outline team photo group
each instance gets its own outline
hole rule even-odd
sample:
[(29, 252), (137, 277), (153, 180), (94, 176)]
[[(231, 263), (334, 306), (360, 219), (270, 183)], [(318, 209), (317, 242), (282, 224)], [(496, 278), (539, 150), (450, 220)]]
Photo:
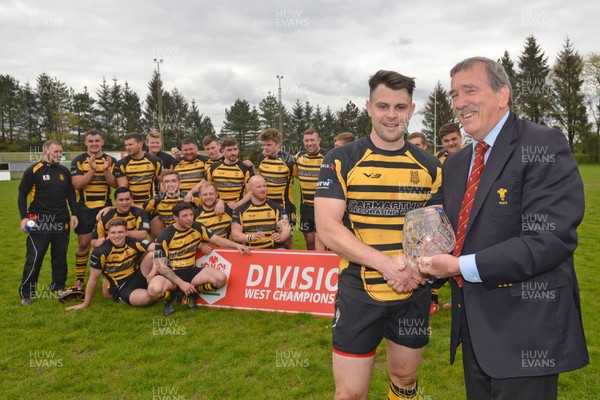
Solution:
[[(409, 133), (409, 122), (414, 113), (415, 79), (394, 71), (379, 70), (368, 79), (369, 93), (366, 108), (373, 128), (366, 137), (343, 131), (334, 137), (334, 149), (321, 149), (321, 133), (311, 128), (302, 133), (304, 149), (293, 155), (284, 151), (282, 132), (268, 127), (257, 138), (262, 150), (255, 160), (242, 160), (236, 138), (206, 135), (200, 144), (188, 137), (167, 153), (160, 132), (130, 133), (124, 136), (125, 155), (118, 160), (103, 151), (103, 133), (95, 129), (85, 133), (85, 152), (72, 159), (69, 168), (63, 165), (62, 143), (48, 139), (43, 146), (43, 159), (26, 168), (19, 186), (18, 201), (22, 232), (27, 235), (25, 260), (19, 294), (23, 307), (34, 307), (41, 266), (48, 249), (51, 257), (51, 288), (70, 312), (103, 302), (92, 298), (100, 285), (102, 297), (133, 306), (149, 306), (159, 301), (166, 317), (183, 308), (198, 309), (198, 296), (225, 288), (229, 277), (218, 269), (197, 267), (197, 257), (227, 247), (251, 257), (254, 249), (294, 249), (294, 235), (302, 235), (308, 251), (334, 251), (340, 258), (338, 288), (332, 322), (332, 365), (336, 399), (367, 399), (377, 348), (385, 340), (389, 400), (419, 398), (418, 374), (430, 336), (428, 328), (416, 333), (407, 326), (429, 327), (430, 317), (440, 310), (439, 289), (448, 282), (453, 297), (442, 306), (451, 310), (450, 362), (460, 347), (467, 399), (558, 399), (558, 375), (589, 364), (573, 257), (578, 244), (577, 228), (584, 217), (584, 192), (579, 170), (564, 133), (517, 117), (511, 110), (513, 89), (501, 63), (478, 56), (461, 61), (450, 70), (452, 107), (457, 121), (444, 124), (437, 133), (444, 149), (434, 154), (428, 151), (428, 138), (421, 132)], [(446, 216), (457, 243), (448, 253), (407, 257), (403, 247), (405, 215), (430, 205)], [(523, 221), (542, 218), (551, 224), (524, 230)], [(529, 149), (545, 149), (544, 159), (522, 157)], [(67, 267), (67, 255), (75, 248), (75, 271)], [(299, 205), (294, 202), (294, 180), (299, 188)], [(71, 229), (78, 242), (69, 248)], [(531, 301), (541, 296), (553, 301)]]

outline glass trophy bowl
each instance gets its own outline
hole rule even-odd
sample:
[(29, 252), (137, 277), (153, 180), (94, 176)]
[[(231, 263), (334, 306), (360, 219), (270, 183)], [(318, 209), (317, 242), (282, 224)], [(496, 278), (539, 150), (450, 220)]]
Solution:
[(448, 218), (440, 206), (430, 206), (409, 211), (405, 216), (403, 232), (403, 247), (405, 255), (412, 259), (419, 257), (430, 256), (449, 253), (453, 250), (456, 244), (456, 240), (454, 232)]

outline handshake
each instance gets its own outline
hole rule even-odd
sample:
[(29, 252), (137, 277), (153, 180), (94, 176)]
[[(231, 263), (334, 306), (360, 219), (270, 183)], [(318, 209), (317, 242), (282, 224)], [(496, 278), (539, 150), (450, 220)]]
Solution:
[(461, 272), (458, 266), (458, 258), (449, 255), (456, 245), (456, 239), (451, 225), (441, 206), (430, 206), (409, 211), (405, 216), (403, 234), (403, 248), (405, 254), (399, 257), (396, 274), (392, 269), (383, 274), (389, 285), (397, 292), (406, 292), (417, 289), (420, 285), (424, 285), (427, 279), (433, 277), (441, 277), (457, 275)]

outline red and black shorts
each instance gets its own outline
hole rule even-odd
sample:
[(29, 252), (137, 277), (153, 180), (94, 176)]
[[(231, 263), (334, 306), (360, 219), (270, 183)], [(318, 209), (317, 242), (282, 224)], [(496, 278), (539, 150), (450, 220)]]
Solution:
[(428, 344), (430, 331), (429, 322), (429, 310), (430, 296), (423, 287), (419, 292), (414, 294), (415, 298), (395, 305), (389, 305), (382, 303), (377, 305), (360, 301), (339, 292), (336, 299), (334, 318), (332, 322), (333, 351), (338, 354), (353, 357), (369, 357), (374, 355), (377, 347), (383, 338), (387, 339), (399, 345), (415, 349), (421, 348)]

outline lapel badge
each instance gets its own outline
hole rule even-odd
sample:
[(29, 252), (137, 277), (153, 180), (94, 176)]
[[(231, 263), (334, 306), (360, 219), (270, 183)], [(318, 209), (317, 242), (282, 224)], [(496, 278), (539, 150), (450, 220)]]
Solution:
[(500, 187), (497, 192), (499, 196), (499, 204), (502, 205), (507, 205), (508, 203), (506, 200), (506, 195), (508, 191), (507, 189)]

